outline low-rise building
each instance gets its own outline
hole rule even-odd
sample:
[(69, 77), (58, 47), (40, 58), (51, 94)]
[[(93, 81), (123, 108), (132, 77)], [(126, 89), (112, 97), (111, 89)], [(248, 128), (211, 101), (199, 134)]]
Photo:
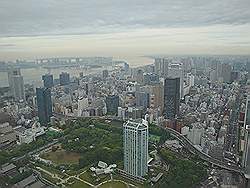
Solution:
[(12, 126), (8, 125), (10, 124), (6, 122), (7, 123), (0, 124), (0, 149), (5, 148), (9, 146), (14, 143), (16, 143), (16, 134), (13, 129)]
[(44, 134), (45, 134), (45, 127), (41, 126), (40, 125), (38, 122), (34, 122), (31, 128), (26, 129), (25, 127), (19, 126), (15, 128), (15, 131), (17, 138), (18, 145), (19, 144), (27, 143), (26, 144), (33, 142), (38, 137)]
[(17, 169), (16, 170), (16, 166), (12, 163), (11, 164), (7, 163), (3, 165), (2, 165), (0, 169), (0, 175), (3, 176), (12, 176), (12, 174), (15, 174)]

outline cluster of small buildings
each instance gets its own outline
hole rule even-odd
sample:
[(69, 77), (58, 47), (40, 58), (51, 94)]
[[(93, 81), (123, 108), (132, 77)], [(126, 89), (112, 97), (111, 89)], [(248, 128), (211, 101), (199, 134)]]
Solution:
[[(45, 183), (40, 180), (39, 174), (29, 173), (31, 175), (29, 175), (23, 179), (20, 180), (13, 185), (12, 186), (14, 188), (48, 188), (52, 186), (49, 186)], [(20, 177), (23, 174), (28, 173), (26, 172), (30, 170), (28, 168), (22, 167), (18, 168), (17, 166), (12, 163), (6, 163), (0, 167), (0, 175), (1, 179), (8, 178), (12, 179), (13, 178), (19, 174)], [(6, 184), (5, 185), (6, 187), (11, 186), (5, 182)], [(1, 182), (1, 184), (4, 183), (4, 182)]]
[(7, 123), (0, 124), (0, 149), (8, 148), (16, 144), (21, 144), (25, 143), (27, 144), (32, 142), (36, 140), (37, 138), (38, 137), (45, 134), (45, 127), (39, 125), (41, 124), (37, 121), (33, 122), (30, 122), (31, 126), (30, 128), (26, 128), (26, 127), (21, 125), (13, 127), (10, 124), (6, 122)]
[(205, 153), (209, 155), (219, 159), (223, 159), (224, 155), (224, 150), (228, 134), (229, 127), (230, 121), (230, 116), (232, 113), (233, 108), (233, 104), (236, 102), (236, 98), (240, 87), (236, 84), (232, 84), (226, 86), (229, 88), (223, 88), (216, 85), (211, 86), (211, 85), (204, 86), (201, 88), (197, 88), (198, 92), (195, 94), (190, 96), (186, 102), (182, 104), (181, 109), (181, 113), (184, 118), (185, 124), (181, 122), (182, 125), (177, 129), (175, 129), (185, 136), (199, 149)]
[[(148, 171), (148, 127), (151, 122), (174, 129), (186, 137), (199, 149), (205, 153), (219, 159), (224, 157), (223, 149), (225, 145), (233, 107), (239, 92), (239, 86), (236, 82), (244, 78), (241, 68), (223, 58), (191, 57), (169, 57), (167, 58), (155, 58), (154, 64), (140, 67), (132, 68), (125, 62), (116, 62), (114, 66), (106, 67), (101, 73), (84, 76), (81, 72), (78, 77), (72, 77), (68, 72), (63, 72), (59, 75), (59, 79), (54, 79), (53, 75), (47, 73), (41, 77), (44, 87), (33, 88), (33, 92), (27, 93), (24, 87), (22, 75), (19, 69), (10, 69), (9, 74), (9, 80), (10, 90), (15, 102), (7, 105), (1, 110), (15, 118), (15, 126), (5, 123), (0, 125), (0, 147), (6, 147), (14, 143), (29, 143), (45, 133), (47, 124), (53, 124), (56, 117), (62, 117), (66, 119), (72, 117), (89, 117), (104, 116), (126, 121), (123, 127), (124, 143), (124, 171), (133, 178), (142, 177), (146, 175)], [(102, 173), (107, 173), (112, 169), (101, 163), (98, 168), (90, 169), (97, 174)], [(178, 143), (166, 143), (168, 148), (181, 149)], [(142, 119), (147, 113), (146, 120)], [(155, 180), (160, 179), (160, 174)]]

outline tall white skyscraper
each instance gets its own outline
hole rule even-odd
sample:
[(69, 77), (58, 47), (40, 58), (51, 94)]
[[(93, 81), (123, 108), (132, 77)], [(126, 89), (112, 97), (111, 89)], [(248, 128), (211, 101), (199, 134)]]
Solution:
[(146, 120), (142, 119), (143, 120), (139, 120), (127, 121), (123, 126), (123, 135), (124, 157), (124, 170), (130, 175), (142, 177), (146, 175), (148, 171), (148, 164), (147, 166), (148, 158), (148, 123)]
[(12, 69), (8, 71), (8, 77), (9, 85), (11, 93), (11, 94), (15, 99), (16, 100), (23, 100), (21, 99), (25, 100), (24, 85), (23, 76), (21, 76), (21, 74), (20, 69)]

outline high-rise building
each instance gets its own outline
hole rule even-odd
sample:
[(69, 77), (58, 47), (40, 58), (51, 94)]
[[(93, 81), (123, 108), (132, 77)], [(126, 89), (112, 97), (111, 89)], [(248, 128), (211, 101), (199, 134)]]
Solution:
[(143, 82), (143, 70), (140, 69), (136, 71), (136, 76), (135, 74), (136, 81), (138, 84), (142, 84)]
[(131, 121), (127, 121), (123, 126), (123, 136), (124, 158), (124, 170), (130, 175), (142, 177), (146, 175), (148, 171), (148, 163), (147, 165), (148, 159), (148, 123), (146, 120), (142, 119), (143, 120)]
[(50, 118), (52, 115), (52, 107), (51, 94), (51, 90), (48, 88), (36, 88), (37, 105), (38, 109), (38, 114), (39, 120), (42, 125), (46, 124), (50, 122)]
[(129, 64), (126, 62), (124, 62), (124, 68), (125, 72), (128, 72), (129, 70)]
[(222, 74), (223, 82), (227, 83), (231, 83), (231, 75), (232, 69), (231, 65), (227, 63), (223, 63), (222, 66), (222, 71), (223, 69)]
[(195, 123), (193, 124), (192, 125), (192, 129), (189, 130), (187, 137), (194, 145), (200, 145), (201, 143), (201, 139), (204, 133), (204, 129), (203, 124), (199, 123)]
[(182, 64), (178, 63), (171, 63), (173, 64), (169, 64), (168, 71), (168, 77), (171, 78), (180, 78), (180, 97), (183, 98), (184, 96), (184, 72), (182, 68)]
[(144, 107), (142, 108), (147, 109), (149, 106), (149, 93), (136, 91), (135, 93), (136, 101), (136, 106), (139, 107)]
[(109, 75), (109, 74), (108, 70), (103, 70), (103, 78), (107, 78)]
[(240, 72), (236, 71), (232, 71), (231, 74), (231, 82), (232, 82), (236, 81), (240, 79)]
[(154, 109), (154, 110), (159, 109), (161, 114), (163, 112), (164, 100), (164, 87), (162, 82), (161, 82), (150, 85), (146, 85), (140, 88), (140, 91), (144, 92), (149, 93), (149, 108)]
[(69, 73), (65, 72), (62, 72), (59, 76), (60, 81), (60, 85), (68, 85), (70, 82), (70, 77)]
[(89, 104), (88, 99), (89, 98), (79, 98), (78, 101), (78, 116), (82, 116), (84, 110), (86, 110)]
[(119, 100), (119, 96), (115, 95), (110, 95), (112, 96), (107, 96), (106, 99), (105, 103), (106, 102), (107, 113), (113, 114), (117, 114), (118, 112)]
[(160, 58), (156, 58), (154, 62), (155, 69), (155, 73), (159, 75), (160, 77), (161, 75), (161, 67), (162, 59)]
[(167, 78), (169, 73), (169, 65), (172, 61), (173, 60), (164, 58), (163, 61), (161, 68), (162, 72), (162, 76), (163, 78)]
[(156, 58), (154, 63), (155, 67), (155, 73), (159, 75), (159, 76), (164, 78), (168, 77), (168, 67), (170, 62), (171, 64), (172, 60), (165, 58)]
[(163, 112), (166, 119), (173, 119), (179, 114), (180, 102), (180, 78), (166, 78), (164, 84), (164, 108)]
[(24, 84), (23, 77), (22, 75), (21, 77), (21, 74), (20, 69), (12, 69), (8, 71), (8, 77), (9, 85), (11, 93), (11, 94), (14, 98), (16, 100), (25, 100)]
[(53, 75), (49, 74), (46, 74), (42, 76), (42, 80), (43, 80), (44, 87), (48, 88), (52, 88), (53, 86)]

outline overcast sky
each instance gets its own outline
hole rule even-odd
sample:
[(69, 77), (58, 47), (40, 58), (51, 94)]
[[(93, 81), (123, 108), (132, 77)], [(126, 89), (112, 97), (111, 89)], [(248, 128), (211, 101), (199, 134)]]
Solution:
[(72, 56), (76, 55), (83, 56), (103, 55), (108, 56), (129, 56), (163, 54), (250, 54), (250, 0), (193, 0), (119, 0), (0, 0), (0, 59), (31, 58), (55, 56)]

